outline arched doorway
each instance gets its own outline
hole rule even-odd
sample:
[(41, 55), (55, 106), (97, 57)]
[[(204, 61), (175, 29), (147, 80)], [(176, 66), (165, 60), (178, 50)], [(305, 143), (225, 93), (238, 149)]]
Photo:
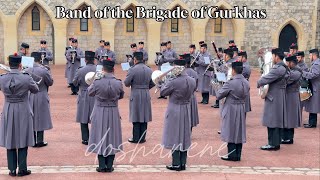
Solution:
[(292, 43), (297, 43), (297, 39), (298, 39), (296, 30), (295, 29), (291, 24), (289, 24), (285, 26), (280, 33), (279, 38), (279, 48), (280, 48), (286, 52), (289, 52), (289, 48)]

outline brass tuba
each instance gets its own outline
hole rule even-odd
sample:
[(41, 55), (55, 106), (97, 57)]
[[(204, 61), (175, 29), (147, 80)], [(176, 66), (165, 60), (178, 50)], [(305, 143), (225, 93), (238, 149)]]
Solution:
[[(263, 76), (269, 73), (273, 65), (272, 56), (271, 50), (269, 49), (265, 49), (263, 56), (260, 56), (258, 60), (259, 62), (259, 67), (260, 65), (262, 75), (260, 76)], [(269, 86), (268, 84), (261, 87), (259, 89), (259, 95), (262, 99), (266, 99), (265, 98), (268, 92)]]
[(155, 91), (156, 94), (159, 89), (159, 87), (169, 79), (175, 78), (176, 77), (181, 74), (185, 67), (181, 66), (174, 66), (174, 67), (167, 71), (163, 73), (163, 72), (159, 70), (155, 70), (152, 74), (151, 77), (152, 81), (156, 84), (157, 87)]

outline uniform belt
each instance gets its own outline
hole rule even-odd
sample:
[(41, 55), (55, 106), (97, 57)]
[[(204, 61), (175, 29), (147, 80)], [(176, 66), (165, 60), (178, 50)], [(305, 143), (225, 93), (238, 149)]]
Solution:
[(18, 97), (7, 97), (5, 98), (6, 102), (13, 103), (19, 103), (24, 101), (22, 98)]
[(185, 105), (190, 103), (190, 100), (175, 100), (169, 99), (169, 102), (180, 105)]
[(102, 107), (117, 107), (118, 106), (118, 102), (112, 101), (102, 101), (96, 100), (95, 103), (95, 105)]
[(231, 103), (234, 104), (245, 104), (245, 100), (231, 100)]
[(149, 89), (149, 85), (132, 85), (132, 87), (130, 88), (135, 89)]

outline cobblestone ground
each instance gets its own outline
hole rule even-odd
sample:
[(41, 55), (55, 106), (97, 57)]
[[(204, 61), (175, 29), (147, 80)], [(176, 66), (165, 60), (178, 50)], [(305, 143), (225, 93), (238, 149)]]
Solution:
[[(158, 94), (154, 94), (154, 90), (151, 90), (152, 98), (153, 120), (148, 126), (147, 143), (140, 145), (126, 143), (131, 134), (132, 126), (128, 120), (130, 88), (125, 88), (125, 99), (120, 101), (119, 105), (122, 122), (124, 153), (117, 155), (115, 165), (115, 173), (104, 175), (94, 173), (97, 162), (94, 154), (86, 153), (86, 146), (82, 145), (79, 125), (75, 123), (76, 105), (76, 96), (71, 96), (64, 77), (64, 66), (52, 66), (52, 72), (54, 79), (54, 86), (49, 89), (51, 107), (54, 129), (45, 132), (45, 139), (50, 144), (46, 147), (39, 149), (29, 148), (28, 165), (34, 174), (26, 179), (102, 179), (108, 177), (115, 179), (169, 179), (253, 179), (320, 179), (319, 163), (320, 148), (319, 139), (320, 133), (319, 128), (313, 129), (298, 128), (295, 132), (295, 140), (293, 145), (282, 145), (280, 151), (272, 152), (260, 151), (259, 146), (267, 144), (267, 129), (261, 125), (260, 119), (263, 108), (263, 102), (257, 94), (256, 82), (260, 74), (254, 70), (251, 80), (251, 98), (253, 111), (248, 114), (247, 121), (247, 142), (243, 148), (242, 162), (226, 162), (219, 159), (226, 153), (225, 143), (221, 142), (218, 133), (220, 121), (219, 116), (219, 110), (212, 108), (208, 105), (199, 105), (200, 125), (193, 130), (192, 139), (193, 147), (189, 154), (187, 171), (181, 172), (170, 172), (165, 169), (165, 165), (171, 162), (170, 152), (160, 148), (163, 126), (164, 113), (167, 105), (167, 100), (157, 100)], [(6, 152), (5, 148), (0, 148), (0, 180), (8, 178), (7, 173)], [(115, 73), (118, 78), (125, 79), (125, 73), (117, 66)], [(3, 104), (3, 95), (0, 94), (0, 109)], [(303, 117), (305, 123), (308, 114), (304, 112)], [(214, 103), (214, 98), (210, 97), (210, 103)], [(201, 95), (197, 93), (198, 102)]]

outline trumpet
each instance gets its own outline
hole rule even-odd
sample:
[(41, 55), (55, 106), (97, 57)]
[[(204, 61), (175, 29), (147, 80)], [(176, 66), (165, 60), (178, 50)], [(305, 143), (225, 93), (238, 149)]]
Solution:
[(97, 71), (95, 72), (88, 72), (85, 76), (85, 82), (90, 86), (95, 80), (100, 79), (106, 74), (102, 71)]
[[(36, 83), (37, 84), (39, 85), (41, 83), (42, 79), (42, 77), (35, 74), (31, 72), (28, 72), (24, 70), (20, 71), (23, 73), (25, 73), (29, 74)], [(7, 72), (11, 72), (11, 71), (10, 67), (6, 66), (2, 64), (0, 64), (0, 69), (3, 70)]]
[(191, 68), (200, 55), (200, 53), (201, 52), (197, 51), (196, 55), (191, 62), (190, 66)]
[(41, 62), (40, 60), (41, 64), (43, 64), (43, 62), (46, 57), (46, 52), (42, 51), (40, 52), (41, 54)]

